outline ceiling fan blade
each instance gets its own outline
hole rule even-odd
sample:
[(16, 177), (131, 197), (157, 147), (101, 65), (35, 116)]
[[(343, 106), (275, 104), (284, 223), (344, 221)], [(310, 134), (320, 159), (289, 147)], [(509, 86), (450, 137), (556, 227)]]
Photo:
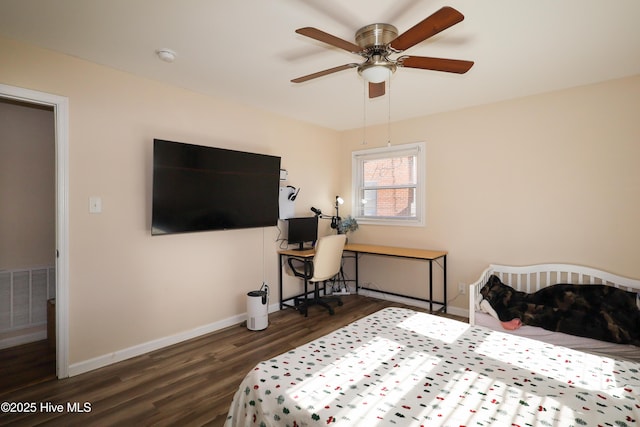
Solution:
[(309, 37), (322, 42), (345, 50), (354, 53), (359, 53), (362, 49), (360, 46), (327, 33), (321, 30), (311, 27), (305, 27), (296, 30), (295, 32), (302, 35)]
[(390, 43), (390, 47), (398, 51), (403, 51), (421, 42), (446, 29), (460, 22), (464, 19), (463, 15), (455, 9), (449, 6), (445, 6), (408, 30), (399, 36)]
[(359, 65), (355, 63), (347, 64), (335, 67), (314, 73), (304, 76), (291, 80), (291, 82), (295, 83), (299, 83), (323, 76), (358, 66)]
[(385, 94), (385, 87), (386, 85), (384, 81), (383, 82), (377, 83), (373, 83), (369, 82), (368, 86), (369, 92), (369, 98), (374, 98), (382, 96)]
[(472, 61), (448, 59), (414, 56), (406, 56), (398, 59), (397, 61), (397, 65), (405, 67), (439, 71), (462, 74), (466, 73), (475, 63)]

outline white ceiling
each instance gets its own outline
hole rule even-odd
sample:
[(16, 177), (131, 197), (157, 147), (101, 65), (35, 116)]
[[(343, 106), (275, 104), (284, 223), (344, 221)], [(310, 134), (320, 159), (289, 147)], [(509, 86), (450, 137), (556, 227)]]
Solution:
[[(132, 73), (220, 98), (231, 100), (330, 128), (341, 130), (398, 120), (623, 77), (640, 74), (640, 0), (458, 0), (446, 1), (418, 0), (100, 0), (0, 0), (0, 35), (58, 51)], [(364, 95), (364, 84), (354, 68), (299, 84), (290, 83), (290, 79), (343, 64), (362, 61), (360, 57), (296, 34), (295, 29), (306, 26), (314, 27), (353, 42), (356, 29), (371, 23), (386, 22), (395, 25), (401, 33), (445, 5), (452, 6), (465, 15), (464, 21), (408, 50), (404, 54), (474, 60), (475, 66), (465, 75), (400, 68), (391, 79), (390, 95), (368, 101)], [(163, 63), (154, 55), (157, 48), (170, 48), (178, 53), (174, 63)]]

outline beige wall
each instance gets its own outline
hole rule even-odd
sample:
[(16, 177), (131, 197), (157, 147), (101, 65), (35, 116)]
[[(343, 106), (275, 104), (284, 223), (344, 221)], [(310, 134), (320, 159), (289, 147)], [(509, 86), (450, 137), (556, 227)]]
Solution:
[(0, 100), (0, 269), (13, 269), (55, 265), (55, 147), (53, 111), (49, 109), (34, 107), (19, 103)]
[[(263, 279), (277, 289), (277, 228), (223, 231), (152, 237), (150, 233), (152, 143), (153, 137), (282, 156), (282, 166), (289, 171), (289, 184), (302, 188), (295, 208), (306, 215), (311, 205), (334, 198), (341, 177), (332, 169), (338, 152), (338, 133), (231, 103), (207, 97), (69, 57), (0, 39), (0, 83), (66, 96), (69, 100), (69, 218), (70, 222), (69, 323), (69, 359), (72, 364), (223, 320), (246, 311), (246, 293), (261, 286)], [(88, 214), (89, 196), (102, 196), (103, 214)]]
[[(640, 279), (640, 119), (640, 76), (406, 121), (392, 124), (392, 143), (427, 141), (427, 226), (423, 228), (363, 226), (351, 237), (352, 241), (381, 243), (448, 250), (448, 288), (450, 297), (455, 297), (459, 282), (467, 284), (475, 280), (490, 262), (517, 265), (548, 262), (564, 262), (582, 264)], [(363, 280), (383, 289), (400, 288), (418, 295), (425, 286), (410, 275), (422, 267), (399, 264), (389, 274), (388, 261), (363, 263)], [(366, 146), (361, 145), (362, 129), (343, 133), (342, 176), (350, 174), (350, 151), (386, 144), (387, 127), (366, 130), (372, 137)], [(451, 303), (458, 307), (467, 307), (465, 296), (457, 298)], [(341, 193), (350, 194), (350, 183), (344, 181)]]

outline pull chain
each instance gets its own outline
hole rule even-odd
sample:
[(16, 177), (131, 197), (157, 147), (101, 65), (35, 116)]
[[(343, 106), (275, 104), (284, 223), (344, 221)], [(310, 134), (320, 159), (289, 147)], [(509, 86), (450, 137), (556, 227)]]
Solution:
[(366, 106), (367, 86), (368, 84), (366, 80), (363, 79), (363, 130), (362, 141), (362, 145), (367, 145), (366, 138)]
[(390, 123), (391, 119), (391, 76), (389, 76), (388, 83), (388, 120), (387, 127), (388, 139), (387, 146), (390, 147), (391, 145), (391, 127)]

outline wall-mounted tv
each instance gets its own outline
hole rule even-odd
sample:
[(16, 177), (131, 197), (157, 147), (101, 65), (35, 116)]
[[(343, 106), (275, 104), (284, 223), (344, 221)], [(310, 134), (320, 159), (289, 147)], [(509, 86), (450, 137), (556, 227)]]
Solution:
[(152, 235), (273, 226), (277, 224), (279, 191), (280, 157), (169, 141), (154, 138), (153, 149)]

